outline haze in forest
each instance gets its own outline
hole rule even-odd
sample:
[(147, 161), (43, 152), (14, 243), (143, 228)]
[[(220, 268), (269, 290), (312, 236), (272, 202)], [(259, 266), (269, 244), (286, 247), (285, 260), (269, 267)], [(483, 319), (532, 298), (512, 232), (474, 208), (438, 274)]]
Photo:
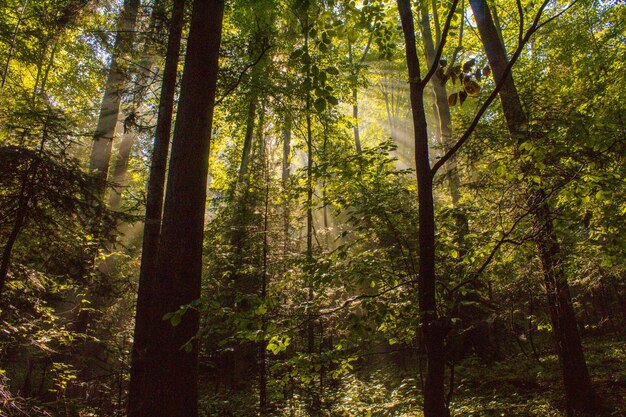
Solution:
[(56, 417), (446, 417), (475, 416), (596, 417), (626, 415), (626, 264), (626, 117), (626, 6), (609, 0), (3, 0), (0, 19), (0, 416)]

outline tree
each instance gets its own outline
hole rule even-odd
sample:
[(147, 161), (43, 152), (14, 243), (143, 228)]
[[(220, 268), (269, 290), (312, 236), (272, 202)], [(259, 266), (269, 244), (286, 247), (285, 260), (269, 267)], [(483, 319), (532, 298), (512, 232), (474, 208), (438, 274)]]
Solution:
[(178, 62), (184, 19), (185, 0), (174, 0), (172, 10), (165, 64), (157, 117), (157, 125), (152, 150), (151, 166), (147, 186), (147, 196), (142, 247), (142, 255), (138, 286), (134, 340), (132, 351), (128, 408), (131, 417), (140, 409), (141, 390), (145, 383), (145, 345), (149, 343), (151, 320), (159, 320), (151, 300), (159, 295), (154, 292), (156, 284), (156, 264), (158, 245), (161, 228), (161, 220), (167, 160), (168, 155), (178, 68)]
[[(539, 185), (527, 181), (525, 185), (527, 196), (527, 203), (534, 219), (533, 222), (538, 234), (535, 241), (543, 272), (554, 335), (561, 364), (567, 402), (568, 415), (573, 415), (574, 411), (587, 413), (598, 412), (598, 399), (592, 387), (580, 339), (576, 317), (573, 309), (569, 286), (563, 268), (563, 257), (553, 223), (553, 217), (546, 191)], [(486, 1), (480, 0), (469, 0), (495, 80), (505, 80), (499, 94), (509, 132), (516, 142), (516, 154), (520, 156), (520, 146), (530, 140), (529, 123), (511, 73), (506, 71), (508, 61), (504, 45), (502, 42)], [(521, 165), (521, 172), (527, 175), (532, 173), (534, 167), (522, 160)]]
[(200, 296), (203, 236), (209, 148), (218, 70), (218, 62), (224, 4), (222, 0), (194, 0), (191, 23), (171, 154), (161, 233), (159, 240), (154, 290), (144, 306), (150, 307), (137, 311), (138, 323), (142, 315), (147, 314), (150, 333), (145, 345), (146, 370), (142, 385), (130, 402), (138, 405), (137, 416), (151, 416), (160, 415), (193, 417), (198, 415), (198, 343), (195, 338), (199, 325), (199, 314), (193, 307), (185, 309), (171, 321), (162, 320), (164, 316), (197, 302)]
[(122, 62), (125, 55), (128, 54), (133, 44), (136, 20), (140, 4), (139, 0), (126, 0), (120, 13), (118, 29), (115, 41), (114, 51), (112, 55), (97, 125), (94, 135), (94, 140), (90, 160), (90, 171), (94, 172), (98, 179), (98, 187), (99, 193), (103, 198), (105, 190), (108, 174), (112, 145), (114, 139), (116, 126), (120, 109), (121, 98), (126, 76)]

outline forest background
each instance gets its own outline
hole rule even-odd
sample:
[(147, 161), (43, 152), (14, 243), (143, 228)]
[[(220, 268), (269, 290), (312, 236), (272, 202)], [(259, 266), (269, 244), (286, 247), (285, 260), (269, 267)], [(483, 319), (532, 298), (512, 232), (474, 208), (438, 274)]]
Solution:
[(8, 416), (542, 416), (617, 416), (626, 414), (625, 287), (626, 210), (625, 161), (626, 8), (620, 1), (424, 0), (2, 0), (0, 32), (0, 414)]

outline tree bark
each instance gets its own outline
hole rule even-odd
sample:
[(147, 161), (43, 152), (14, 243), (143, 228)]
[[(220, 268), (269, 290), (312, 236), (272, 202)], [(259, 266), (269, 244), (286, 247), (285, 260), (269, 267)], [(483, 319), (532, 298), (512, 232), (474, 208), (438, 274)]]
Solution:
[(177, 70), (184, 18), (185, 0), (173, 0), (173, 6), (158, 112), (157, 125), (153, 146), (151, 165), (147, 187), (147, 196), (139, 282), (133, 348), (131, 354), (131, 364), (128, 409), (129, 417), (140, 415), (142, 389), (146, 374), (145, 359), (145, 350), (150, 338), (150, 322), (158, 319), (152, 299), (157, 295), (152, 292), (155, 286), (156, 260), (160, 230), (166, 169), (176, 86)]
[(94, 141), (91, 152), (89, 169), (97, 176), (97, 190), (100, 196), (104, 196), (111, 156), (111, 151), (120, 109), (121, 97), (125, 82), (125, 73), (121, 63), (123, 57), (131, 49), (134, 37), (135, 24), (140, 4), (140, 0), (125, 0), (119, 20), (114, 49), (105, 86), (105, 90), (101, 105), (97, 126), (94, 135)]
[(132, 416), (151, 417), (159, 415), (171, 417), (196, 417), (198, 413), (198, 342), (194, 339), (199, 327), (199, 313), (192, 307), (185, 313), (177, 327), (161, 319), (166, 314), (199, 299), (201, 286), (202, 250), (210, 139), (215, 99), (224, 4), (223, 0), (194, 0), (193, 11), (171, 154), (161, 233), (158, 244), (157, 265), (154, 276), (146, 282), (154, 287), (143, 304), (138, 303), (137, 324), (145, 323), (148, 332), (143, 333), (144, 343), (139, 352), (144, 353), (143, 376), (139, 381), (140, 385), (133, 393), (135, 397), (129, 401), (137, 407), (129, 412)]
[(172, 121), (178, 64), (184, 18), (185, 0), (174, 0), (173, 5), (160, 98), (155, 136), (153, 146), (151, 164), (147, 188), (146, 208), (142, 246), (142, 255), (139, 278), (133, 348), (131, 354), (131, 364), (128, 409), (128, 417), (139, 416), (141, 396), (146, 371), (145, 364), (145, 350), (150, 337), (150, 324), (152, 320), (157, 320), (155, 306), (152, 302), (156, 294), (152, 293), (155, 287), (156, 259), (160, 231), (166, 169)]
[(419, 268), (418, 291), (420, 322), (426, 356), (426, 374), (423, 390), (425, 417), (446, 417), (450, 415), (445, 396), (445, 366), (444, 343), (446, 328), (438, 317), (436, 306), (435, 243), (435, 227), (432, 173), (429, 160), (427, 128), (424, 105), (424, 85), (421, 78), (415, 39), (415, 31), (410, 0), (396, 0), (403, 30), (410, 87), (410, 97), (413, 123), (415, 131), (415, 151), (418, 192), (419, 222)]
[[(528, 203), (532, 212), (534, 226), (539, 232), (536, 243), (545, 283), (552, 325), (562, 369), (568, 412), (570, 416), (576, 411), (587, 413), (598, 411), (598, 399), (593, 389), (584, 356), (574, 311), (572, 305), (569, 287), (563, 268), (562, 255), (554, 227), (550, 207), (544, 190), (533, 184), (527, 184)], [(505, 47), (502, 42), (486, 1), (482, 0), (470, 0), (471, 6), (495, 81), (501, 80), (508, 62)], [(528, 138), (528, 120), (514, 83), (513, 77), (509, 73), (499, 94), (509, 132), (516, 140), (516, 154), (519, 154), (519, 145)], [(522, 173), (528, 173), (533, 169), (522, 161), (521, 167)]]

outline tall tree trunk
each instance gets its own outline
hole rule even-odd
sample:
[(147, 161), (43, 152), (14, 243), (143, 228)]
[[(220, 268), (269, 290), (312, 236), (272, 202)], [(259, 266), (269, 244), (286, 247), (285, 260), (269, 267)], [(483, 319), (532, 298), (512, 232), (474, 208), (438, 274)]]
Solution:
[(140, 385), (133, 393), (137, 397), (129, 401), (137, 407), (128, 411), (131, 416), (151, 417), (159, 415), (171, 417), (196, 417), (198, 412), (198, 342), (192, 339), (199, 329), (199, 314), (193, 307), (186, 312), (176, 327), (161, 318), (166, 314), (199, 299), (201, 286), (202, 250), (209, 151), (218, 69), (218, 62), (224, 4), (223, 0), (195, 0), (193, 10), (175, 130), (173, 138), (167, 189), (154, 278), (150, 278), (147, 283), (154, 287), (143, 304), (138, 303), (137, 328), (141, 322), (147, 327), (140, 353), (144, 353), (143, 376), (139, 381)]
[[(598, 411), (598, 401), (592, 386), (585, 360), (566, 276), (563, 269), (562, 255), (554, 227), (551, 210), (544, 190), (532, 184), (527, 184), (528, 203), (532, 212), (534, 224), (539, 233), (536, 239), (536, 244), (546, 287), (553, 331), (562, 368), (568, 412), (572, 416), (575, 410), (587, 413)], [(486, 1), (482, 0), (470, 0), (471, 5), (483, 44), (496, 81), (501, 80), (508, 62), (505, 47), (502, 42)], [(513, 77), (509, 73), (499, 94), (510, 134), (517, 140), (517, 146), (528, 139), (528, 120), (514, 83)], [(533, 169), (522, 161), (521, 166), (522, 172), (528, 173)], [(515, 154), (519, 154), (518, 147)]]
[[(313, 254), (313, 213), (312, 209), (313, 195), (313, 145), (312, 122), (312, 102), (311, 91), (308, 87), (305, 92), (306, 96), (305, 108), (306, 130), (307, 164), (306, 169), (307, 198), (306, 199), (306, 261), (309, 267), (312, 267), (314, 261)], [(315, 350), (315, 325), (312, 310), (312, 305), (315, 298), (313, 283), (310, 276), (308, 279), (308, 293), (309, 313), (307, 319), (306, 333), (307, 341), (307, 354), (312, 355)], [(314, 383), (310, 383), (308, 388), (309, 400), (308, 409), (311, 415), (316, 415), (320, 410), (320, 399)], [(311, 63), (309, 48), (309, 21), (307, 17), (305, 21), (305, 54), (310, 58), (306, 61)], [(306, 71), (307, 80), (311, 79), (311, 69), (310, 64), (306, 64)]]
[(157, 124), (153, 146), (151, 164), (147, 188), (146, 208), (137, 301), (133, 348), (131, 354), (131, 363), (128, 410), (129, 417), (138, 416), (144, 379), (146, 374), (145, 361), (145, 350), (150, 338), (150, 324), (152, 320), (157, 320), (154, 299), (157, 295), (153, 291), (155, 286), (156, 260), (160, 231), (165, 179), (175, 95), (178, 63), (184, 19), (185, 0), (174, 0), (173, 5), (158, 112)]
[[(132, 108), (124, 122), (124, 132), (118, 148), (118, 152), (113, 170), (112, 181), (114, 185), (111, 190), (108, 201), (109, 209), (116, 211), (120, 209), (122, 198), (122, 192), (126, 184), (126, 180), (131, 151), (135, 140), (136, 134), (135, 127), (136, 119), (140, 117), (152, 74), (151, 72), (154, 62), (154, 42), (149, 36), (154, 32), (158, 22), (162, 0), (156, 0), (152, 9), (148, 31), (148, 35), (145, 40), (143, 47), (142, 58), (137, 67), (135, 78), (135, 88), (133, 92), (133, 99)], [(172, 15), (179, 14), (183, 12), (179, 10), (174, 10)], [(184, 3), (179, 6), (184, 8)]]
[(282, 179), (283, 195), (285, 199), (283, 203), (283, 233), (284, 237), (283, 254), (284, 259), (286, 260), (289, 247), (290, 235), (289, 236), (290, 220), (290, 213), (289, 202), (287, 198), (287, 189), (289, 180), (290, 172), (291, 137), (291, 119), (287, 116), (283, 130), (283, 144), (282, 167)]
[[(266, 140), (263, 143), (263, 162), (265, 173), (265, 187), (264, 204), (263, 227), (262, 277), (261, 282), (261, 292), (260, 297), (262, 302), (266, 301), (269, 282), (268, 268), (269, 246), (269, 207), (270, 185), (270, 169), (269, 154)], [(259, 379), (259, 412), (262, 417), (268, 415), (267, 374), (267, 342), (265, 338), (258, 343)], [(261, 326), (262, 334), (265, 336), (267, 329), (268, 318), (264, 315), (260, 317), (262, 321)]]
[(432, 173), (429, 161), (427, 128), (424, 104), (424, 84), (421, 79), (419, 58), (417, 54), (413, 18), (410, 0), (397, 0), (398, 9), (403, 29), (410, 86), (410, 97), (413, 123), (415, 131), (415, 151), (418, 193), (419, 221), (419, 268), (418, 291), (420, 323), (426, 356), (426, 374), (423, 390), (425, 417), (446, 417), (450, 415), (445, 396), (445, 366), (444, 343), (446, 328), (438, 317), (436, 299), (435, 250), (435, 227)]
[(122, 65), (123, 57), (130, 51), (134, 38), (135, 25), (140, 4), (140, 0), (125, 0), (119, 19), (116, 39), (106, 82), (97, 125), (94, 135), (94, 141), (91, 152), (89, 169), (97, 176), (97, 190), (101, 197), (104, 196), (111, 156), (111, 151), (120, 109), (121, 97), (125, 82), (125, 72)]

